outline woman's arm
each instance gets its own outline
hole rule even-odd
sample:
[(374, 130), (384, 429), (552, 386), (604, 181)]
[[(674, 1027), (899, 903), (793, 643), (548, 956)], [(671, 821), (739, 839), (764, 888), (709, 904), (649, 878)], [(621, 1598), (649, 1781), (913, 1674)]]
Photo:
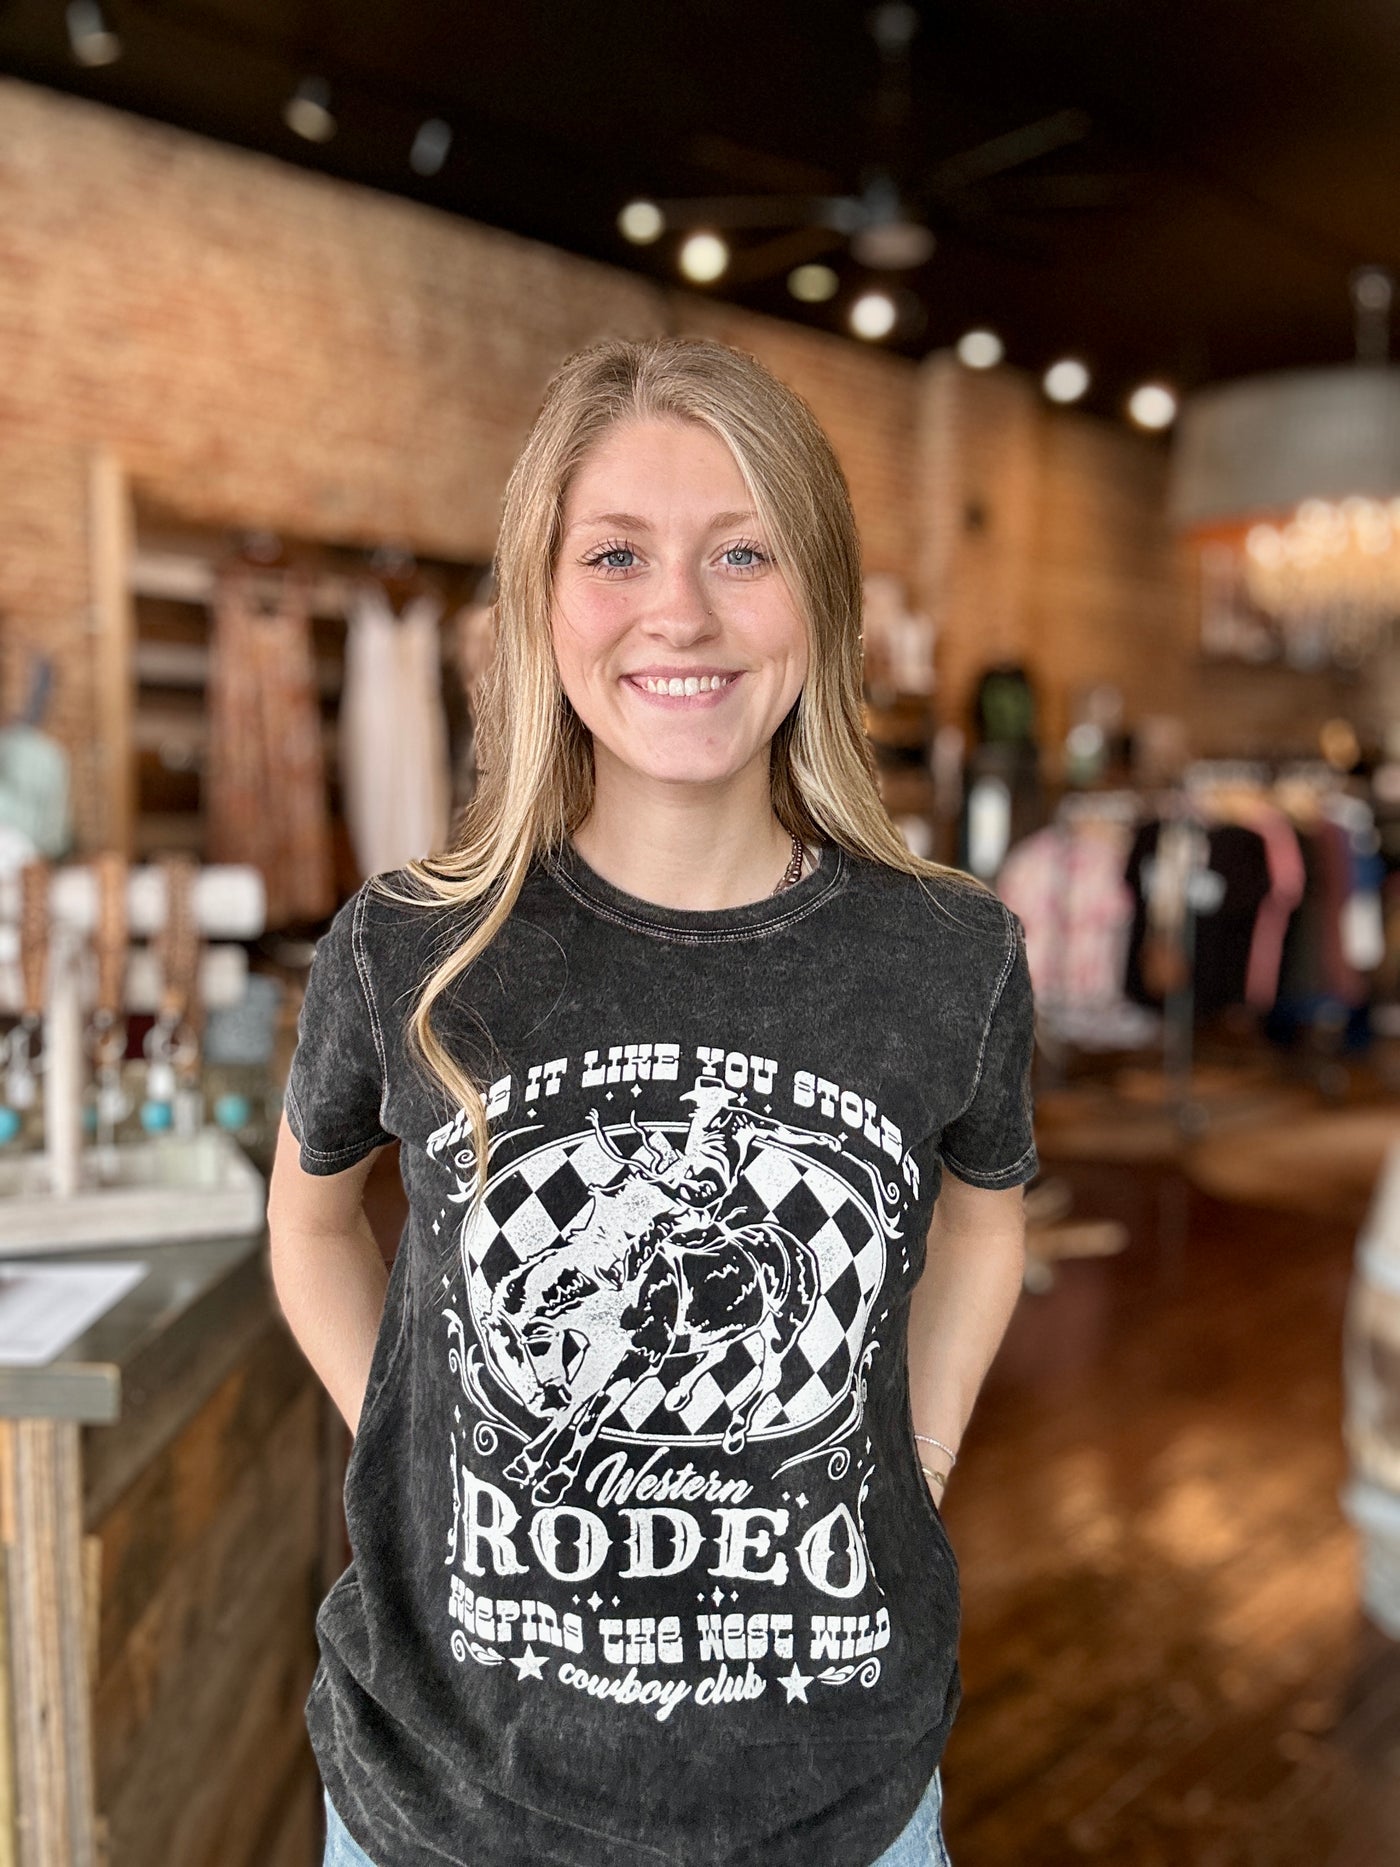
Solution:
[(300, 1167), (297, 1139), (283, 1113), (267, 1199), (273, 1285), (292, 1334), (353, 1433), (357, 1427), (384, 1305), (389, 1274), (363, 1209), (362, 1195), (377, 1149), (346, 1170), (330, 1174), (309, 1174)]
[[(927, 1240), (926, 1264), (911, 1300), (908, 1346), (912, 1413), (916, 1432), (932, 1436), (957, 1451), (979, 1391), (1020, 1296), (1025, 1259), (1024, 1185), (994, 1191), (969, 1185), (945, 1168)], [(920, 1461), (931, 1473), (946, 1475), (953, 1461), (935, 1447), (920, 1442)], [(936, 1503), (941, 1501), (942, 1487), (935, 1480), (930, 1487)]]

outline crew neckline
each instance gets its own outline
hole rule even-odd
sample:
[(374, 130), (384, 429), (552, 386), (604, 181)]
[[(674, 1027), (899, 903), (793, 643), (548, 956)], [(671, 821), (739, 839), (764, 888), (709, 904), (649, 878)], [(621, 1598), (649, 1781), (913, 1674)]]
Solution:
[(550, 873), (572, 898), (594, 913), (643, 934), (688, 944), (707, 944), (770, 934), (805, 917), (829, 898), (846, 870), (846, 854), (837, 844), (822, 843), (816, 866), (780, 893), (735, 906), (717, 909), (687, 909), (665, 906), (631, 894), (606, 880), (588, 864), (570, 837), (545, 863)]

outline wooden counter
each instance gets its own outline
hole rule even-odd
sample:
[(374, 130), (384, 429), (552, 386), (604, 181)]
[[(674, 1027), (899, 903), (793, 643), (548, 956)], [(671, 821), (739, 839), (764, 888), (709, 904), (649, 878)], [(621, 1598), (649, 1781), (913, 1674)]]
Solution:
[(148, 1274), (54, 1362), (42, 1367), (0, 1367), (0, 1603), (0, 1867), (315, 1867), (323, 1840), (320, 1786), (302, 1712), (316, 1662), (314, 1612), (347, 1560), (342, 1495), (349, 1432), (289, 1332), (271, 1283), (265, 1233), (236, 1239), (74, 1251), (71, 1257), (145, 1261)]

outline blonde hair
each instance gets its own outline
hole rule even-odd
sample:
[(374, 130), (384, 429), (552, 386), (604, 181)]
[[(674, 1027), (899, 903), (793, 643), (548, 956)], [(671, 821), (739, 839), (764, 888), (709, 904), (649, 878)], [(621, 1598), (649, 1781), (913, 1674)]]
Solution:
[(750, 354), (709, 339), (666, 337), (601, 342), (568, 355), (548, 385), (540, 409), (508, 481), (495, 560), (495, 654), (480, 691), (477, 787), (445, 852), (404, 865), (417, 892), (399, 895), (379, 876), (373, 882), (390, 900), (472, 909), (467, 936), (442, 958), (424, 984), (410, 1017), (411, 1042), (429, 1073), (468, 1117), (475, 1148), (475, 1204), (487, 1183), (489, 1139), (483, 1090), (438, 1038), (429, 1016), (437, 999), (477, 960), (507, 921), (533, 863), (556, 852), (593, 807), (592, 739), (562, 689), (553, 648), (553, 581), (568, 488), (589, 450), (617, 423), (665, 418), (700, 423), (729, 447), (809, 634), (809, 671), (803, 690), (770, 741), (773, 815), (803, 842), (824, 842), (924, 880), (941, 876), (978, 891), (986, 886), (964, 871), (913, 855), (885, 809), (862, 716), (862, 592), (860, 547), (848, 486), (831, 444), (805, 402)]

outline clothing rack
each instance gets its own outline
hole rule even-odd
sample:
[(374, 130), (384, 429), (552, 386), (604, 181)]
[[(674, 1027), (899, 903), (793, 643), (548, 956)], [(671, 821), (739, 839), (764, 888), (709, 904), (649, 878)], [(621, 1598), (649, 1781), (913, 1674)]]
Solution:
[[(279, 532), (283, 561), (259, 563), (247, 526), (205, 521), (134, 499), (131, 547), (124, 553), (122, 579), (129, 608), (129, 646), (123, 659), (130, 670), (121, 734), (134, 767), (130, 854), (146, 859), (170, 848), (203, 849), (200, 778), (207, 754), (208, 720), (205, 699), (211, 674), (209, 618), (225, 567), (234, 562), (255, 588), (282, 589), (289, 574), (301, 583), (316, 632), (312, 679), (319, 700), (328, 767), (334, 774), (337, 703), (344, 677), (342, 644), (356, 587), (376, 577), (375, 556), (388, 548)], [(481, 589), (485, 568), (480, 561), (454, 561), (414, 551), (416, 561), (443, 600), (439, 622), (444, 658), (453, 656), (455, 618)], [(464, 730), (457, 682), (443, 683), (451, 730), (459, 741)], [(338, 784), (331, 778), (332, 820), (340, 823)], [(379, 567), (392, 570), (392, 552)]]
[[(1177, 937), (1182, 961), (1182, 983), (1164, 997), (1160, 1021), (1162, 1068), (1174, 1119), (1183, 1134), (1199, 1134), (1204, 1124), (1204, 1111), (1191, 1095), (1194, 1064), (1194, 971), (1196, 922), (1199, 897), (1189, 878), (1183, 892), (1183, 910)], [(1186, 821), (1207, 827), (1194, 787), (1182, 784), (1141, 791), (1129, 788), (1066, 793), (1055, 803), (1050, 826), (1073, 834), (1074, 826), (1087, 820), (1108, 820), (1132, 827), (1149, 816), (1164, 821)], [(1074, 1040), (1059, 1034), (1048, 1051), (1057, 1076), (1063, 1081), (1063, 1056)], [(1062, 880), (1068, 872), (1065, 864), (1054, 872)]]

